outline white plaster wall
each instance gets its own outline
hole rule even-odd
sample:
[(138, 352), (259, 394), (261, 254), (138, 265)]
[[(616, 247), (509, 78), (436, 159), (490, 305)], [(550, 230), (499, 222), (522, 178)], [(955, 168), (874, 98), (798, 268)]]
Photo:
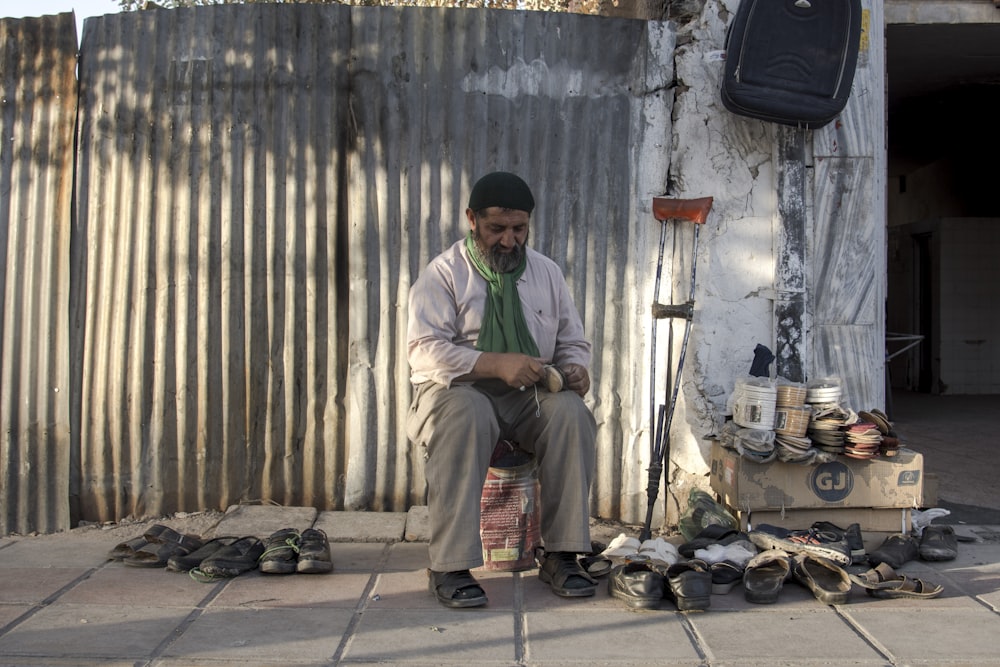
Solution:
[[(774, 328), (772, 320), (776, 202), (772, 151), (775, 132), (771, 124), (735, 116), (724, 109), (719, 95), (724, 62), (721, 57), (729, 17), (736, 11), (738, 0), (719, 2), (708, 0), (700, 20), (681, 29), (693, 38), (689, 42), (679, 37), (675, 63), (678, 86), (674, 110), (674, 139), (671, 177), (676, 189), (670, 196), (685, 198), (714, 196), (714, 207), (700, 235), (693, 327), (685, 364), (682, 391), (674, 417), (671, 482), (668, 522), (675, 518), (676, 502), (684, 504), (691, 486), (706, 488), (710, 444), (704, 437), (721, 427), (736, 379), (748, 373), (756, 344), (761, 343), (774, 350)], [(685, 270), (675, 271), (675, 282), (683, 293), (689, 281), (685, 263), (679, 262)]]

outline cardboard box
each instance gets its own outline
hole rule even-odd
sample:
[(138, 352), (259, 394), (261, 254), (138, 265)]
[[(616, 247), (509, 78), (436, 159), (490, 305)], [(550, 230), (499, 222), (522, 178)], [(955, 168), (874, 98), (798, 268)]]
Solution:
[(764, 510), (745, 512), (729, 507), (730, 513), (739, 521), (740, 529), (746, 531), (761, 524), (768, 524), (792, 530), (809, 529), (815, 522), (828, 521), (843, 529), (854, 523), (858, 523), (864, 536), (904, 532), (910, 532), (912, 515), (910, 508), (831, 508), (778, 511)]
[(710, 480), (712, 489), (719, 495), (723, 504), (741, 511), (770, 510), (780, 511), (810, 509), (855, 508), (919, 508), (923, 501), (923, 456), (915, 451), (903, 448), (893, 457), (860, 460), (839, 456), (834, 462), (812, 465), (777, 462), (761, 464), (746, 459), (715, 441), (712, 446)]

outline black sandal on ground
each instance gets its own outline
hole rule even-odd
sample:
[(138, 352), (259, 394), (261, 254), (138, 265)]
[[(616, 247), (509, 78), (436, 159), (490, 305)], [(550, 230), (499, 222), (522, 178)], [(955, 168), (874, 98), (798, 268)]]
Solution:
[(443, 606), (454, 608), (463, 608), (481, 606), (488, 604), (488, 599), (484, 591), (468, 570), (445, 572), (438, 572), (429, 569), (429, 590)]
[(594, 595), (597, 587), (597, 580), (589, 574), (579, 562), (576, 554), (568, 552), (548, 552), (539, 570), (539, 579), (543, 582), (549, 584), (555, 594), (564, 597), (584, 597)]

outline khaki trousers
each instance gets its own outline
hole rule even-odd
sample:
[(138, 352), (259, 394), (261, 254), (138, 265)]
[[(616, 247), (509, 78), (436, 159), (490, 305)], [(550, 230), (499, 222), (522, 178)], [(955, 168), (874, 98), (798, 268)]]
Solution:
[(535, 456), (538, 465), (540, 486), (540, 534), (546, 551), (590, 552), (589, 497), (595, 465), (596, 421), (580, 396), (570, 391), (554, 393), (530, 387), (523, 392), (496, 381), (446, 387), (430, 381), (417, 386), (407, 420), (407, 433), (414, 445), (423, 449), (430, 528), (430, 569), (443, 572), (476, 568), (484, 564), (480, 534), (480, 502), (491, 456), (499, 439), (510, 439)]

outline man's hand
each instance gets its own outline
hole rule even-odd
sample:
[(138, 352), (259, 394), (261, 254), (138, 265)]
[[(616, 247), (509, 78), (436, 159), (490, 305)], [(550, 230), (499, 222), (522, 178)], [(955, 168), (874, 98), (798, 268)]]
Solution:
[(511, 387), (518, 389), (530, 387), (543, 378), (544, 374), (544, 365), (543, 360), (520, 353), (503, 353), (487, 352), (480, 355), (472, 372), (463, 379), (480, 379), (493, 378), (501, 380)]
[(575, 392), (582, 397), (589, 391), (590, 385), (589, 373), (586, 367), (576, 364), (570, 364), (559, 367), (566, 379), (566, 387)]

